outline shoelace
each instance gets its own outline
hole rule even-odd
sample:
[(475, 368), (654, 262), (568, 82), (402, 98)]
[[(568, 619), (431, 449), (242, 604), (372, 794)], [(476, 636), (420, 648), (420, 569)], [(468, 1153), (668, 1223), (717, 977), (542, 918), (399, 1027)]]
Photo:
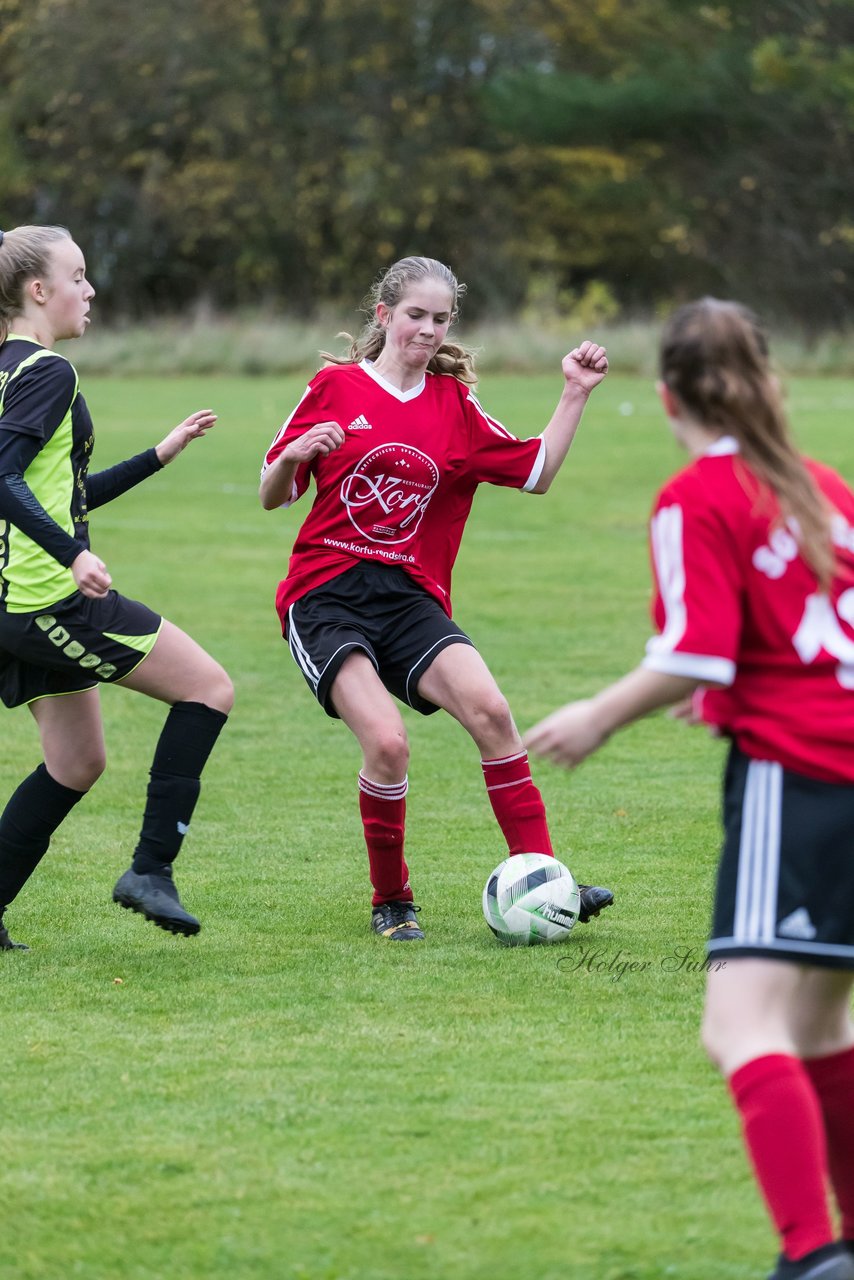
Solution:
[(388, 903), (383, 905), (387, 910), (390, 923), (397, 924), (416, 923), (407, 917), (407, 912), (413, 912), (417, 913), (421, 911), (421, 907), (411, 903)]

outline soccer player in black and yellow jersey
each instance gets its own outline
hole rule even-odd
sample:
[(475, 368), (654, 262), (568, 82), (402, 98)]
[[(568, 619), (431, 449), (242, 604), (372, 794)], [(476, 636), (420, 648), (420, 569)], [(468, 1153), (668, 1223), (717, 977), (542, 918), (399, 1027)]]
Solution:
[(105, 565), (89, 546), (88, 513), (160, 470), (217, 421), (210, 409), (193, 413), (153, 448), (102, 472), (88, 473), (93, 444), (92, 424), (73, 366), (53, 349), (58, 341), (83, 335), (94, 290), (86, 277), (83, 253), (63, 227), (22, 226), (0, 235), (0, 698), (8, 708), (28, 704), (39, 730), (45, 761), (18, 786), (0, 817), (0, 950), (15, 950), (2, 917), (45, 854), (54, 831), (103, 772), (105, 756), (98, 686), (117, 683), (165, 702), (170, 708), (154, 755), (140, 837), (130, 866), (115, 886), (112, 899), (175, 934), (197, 934), (200, 923), (182, 907), (171, 873), (199, 793), (201, 772), (232, 706), (233, 688), (227, 673), (185, 633), (140, 603), (116, 593)]

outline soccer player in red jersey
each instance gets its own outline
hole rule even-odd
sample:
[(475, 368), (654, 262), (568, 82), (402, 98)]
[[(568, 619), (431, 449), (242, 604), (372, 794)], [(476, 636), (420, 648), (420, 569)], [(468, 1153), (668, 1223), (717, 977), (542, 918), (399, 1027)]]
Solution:
[[(561, 708), (524, 735), (530, 750), (572, 768), (601, 746), (615, 730), (662, 706), (675, 703), (681, 715), (704, 720), (732, 740), (724, 785), (724, 837), (711, 933), (703, 1037), (705, 1048), (728, 1082), (754, 1169), (783, 1246), (772, 1280), (854, 1280), (854, 1030), (850, 1010), (854, 948), (854, 494), (833, 470), (798, 455), (790, 434), (757, 318), (737, 304), (705, 299), (676, 311), (663, 334), (659, 391), (670, 426), (693, 459), (660, 493), (651, 520), (656, 635), (639, 667), (591, 699)], [(841, 1217), (841, 1240), (835, 1237), (825, 1184), (832, 1184)]]
[[(510, 851), (553, 853), (543, 803), (506, 701), (469, 637), (451, 620), (451, 573), (477, 485), (487, 482), (536, 493), (546, 492), (567, 454), (589, 395), (608, 370), (605, 349), (587, 341), (563, 359), (564, 392), (542, 437), (521, 441), (483, 410), (471, 389), (475, 381), (472, 353), (447, 338), (463, 290), (448, 267), (430, 258), (411, 257), (394, 264), (374, 286), (368, 323), (344, 359), (331, 355), (273, 441), (263, 464), (260, 494), (265, 509), (291, 505), (315, 481), (316, 498), (296, 538), (287, 575), (278, 588), (277, 608), (290, 649), (313, 693), (330, 716), (342, 719), (355, 736), (362, 751), (359, 797), (373, 890), (372, 928), (394, 942), (422, 939), (404, 854), (404, 827), (409, 749), (403, 719), (391, 695), (426, 715), (444, 707), (470, 733), (480, 751), (487, 792)], [(611, 890), (582, 885), (582, 920), (613, 902)]]

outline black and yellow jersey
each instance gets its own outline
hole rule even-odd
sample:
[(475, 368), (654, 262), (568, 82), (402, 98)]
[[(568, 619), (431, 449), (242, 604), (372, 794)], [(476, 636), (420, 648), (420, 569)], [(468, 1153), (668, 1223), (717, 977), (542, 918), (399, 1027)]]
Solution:
[[(93, 445), (92, 420), (83, 397), (79, 394), (77, 373), (67, 359), (29, 339), (10, 336), (0, 347), (0, 473), (8, 488), (11, 478), (23, 475), (24, 487), (9, 496), (19, 500), (30, 517), (18, 516), (28, 532), (6, 519), (0, 523), (0, 607), (13, 612), (27, 612), (67, 597), (76, 589), (69, 565), (88, 544), (85, 474)], [(28, 497), (27, 490), (49, 520), (45, 521)]]
[(89, 548), (88, 509), (109, 501), (162, 467), (153, 449), (90, 477), (88, 473), (94, 442), (92, 419), (79, 388), (76, 371), (66, 358), (26, 337), (10, 334), (0, 347), (0, 609), (17, 613), (30, 612), (64, 599), (77, 590), (70, 567), (78, 555)]

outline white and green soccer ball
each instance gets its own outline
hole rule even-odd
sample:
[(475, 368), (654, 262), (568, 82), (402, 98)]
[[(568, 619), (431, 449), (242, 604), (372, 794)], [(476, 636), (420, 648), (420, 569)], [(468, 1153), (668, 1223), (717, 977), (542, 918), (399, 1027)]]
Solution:
[(577, 883), (568, 868), (554, 857), (537, 853), (526, 853), (512, 856), (500, 863), (488, 877), (483, 893), (483, 910), (487, 924), (501, 943), (512, 946), (559, 942), (568, 938), (577, 920), (580, 907), (580, 893)]

